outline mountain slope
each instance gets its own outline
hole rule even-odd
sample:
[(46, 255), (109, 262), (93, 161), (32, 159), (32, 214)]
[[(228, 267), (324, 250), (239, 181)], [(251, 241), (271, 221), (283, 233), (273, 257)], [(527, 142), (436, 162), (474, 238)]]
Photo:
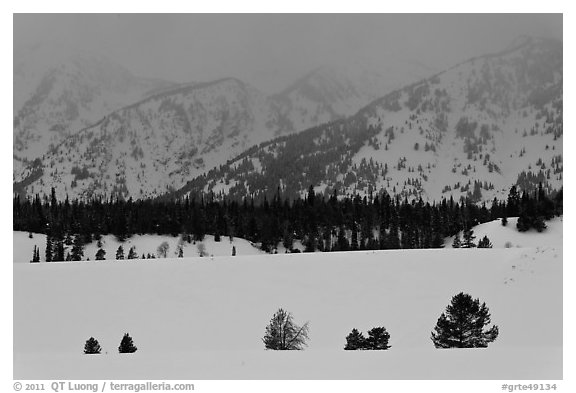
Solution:
[(15, 172), (29, 162), (45, 154), (51, 147), (60, 143), (63, 139), (96, 122), (108, 113), (141, 98), (147, 91), (172, 86), (169, 82), (136, 77), (124, 68), (102, 57), (77, 51), (73, 51), (51, 46), (44, 46), (14, 53), (14, 127), (13, 131)]
[[(23, 167), (15, 167), (14, 188), (16, 193), (49, 194), (51, 187), (55, 187), (59, 196), (88, 197), (95, 195), (112, 195), (137, 198), (154, 197), (181, 187), (189, 180), (215, 167), (222, 165), (249, 147), (281, 135), (286, 135), (323, 122), (342, 118), (370, 102), (374, 91), (388, 87), (385, 76), (363, 73), (357, 77), (325, 67), (309, 74), (280, 93), (269, 97), (239, 80), (228, 78), (213, 82), (160, 86), (146, 93), (146, 98), (96, 120), (80, 132), (68, 133), (69, 137), (58, 144), (55, 138), (49, 152), (32, 161), (33, 154)], [(387, 76), (396, 81), (410, 77), (395, 71)], [(32, 145), (42, 145), (42, 140), (24, 139)], [(28, 122), (34, 120), (34, 116), (22, 116)]]
[(386, 93), (413, 81), (421, 79), (434, 73), (429, 69), (418, 64), (408, 62), (396, 63), (388, 60), (389, 65), (383, 70), (376, 72), (365, 67), (358, 66), (354, 68), (343, 66), (321, 66), (298, 80), (279, 93), (271, 97), (278, 112), (279, 118), (283, 120), (282, 125), (290, 131), (297, 130), (303, 130), (312, 126), (337, 120), (352, 115), (375, 99)]
[(216, 192), (234, 197), (274, 195), (279, 187), (287, 197), (300, 196), (312, 183), (317, 191), (366, 194), (384, 190), (392, 194), (437, 200), (444, 196), (467, 197), (477, 201), (506, 196), (511, 185), (518, 184), (525, 190), (541, 182), (550, 190), (562, 187), (562, 113), (562, 43), (551, 40), (528, 39), (506, 51), (469, 60), (435, 76), (393, 92), (375, 101), (349, 118), (309, 129), (297, 135), (282, 137), (247, 151), (226, 165), (191, 181), (176, 194)]
[(218, 163), (224, 156), (237, 154), (252, 144), (268, 139), (272, 136), (273, 120), (267, 100), (261, 93), (237, 80), (230, 78), (209, 83), (186, 86), (153, 95), (141, 101), (111, 113), (97, 123), (66, 139), (46, 155), (39, 166), (42, 173), (29, 188), (27, 192), (48, 194), (51, 187), (55, 187), (58, 195), (89, 197), (95, 194), (141, 197), (152, 197), (164, 192)]

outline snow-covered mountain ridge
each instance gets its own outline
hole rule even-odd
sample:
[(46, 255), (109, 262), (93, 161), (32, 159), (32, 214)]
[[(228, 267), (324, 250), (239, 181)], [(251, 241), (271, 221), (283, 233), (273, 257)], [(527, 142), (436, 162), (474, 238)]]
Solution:
[(226, 165), (188, 183), (177, 195), (209, 193), (234, 197), (274, 195), (279, 187), (286, 196), (295, 197), (304, 193), (313, 184), (317, 192), (348, 194), (355, 193), (366, 194), (383, 191), (397, 195), (435, 200), (452, 196), (456, 198), (467, 196), (476, 201), (505, 197), (511, 185), (517, 184), (523, 189), (529, 189), (541, 182), (550, 190), (562, 188), (563, 109), (562, 104), (562, 43), (553, 40), (528, 39), (501, 53), (471, 59), (432, 77), (393, 92), (373, 102), (349, 118), (309, 129), (299, 134), (279, 138), (249, 150)]
[[(353, 76), (330, 67), (321, 67), (293, 84), (279, 94), (268, 96), (251, 86), (232, 77), (205, 83), (174, 84), (157, 86), (129, 103), (117, 104), (115, 110), (104, 113), (94, 109), (90, 122), (80, 115), (69, 116), (65, 106), (76, 102), (76, 95), (66, 92), (63, 103), (56, 105), (52, 99), (38, 99), (40, 109), (50, 108), (51, 120), (58, 121), (73, 117), (60, 134), (45, 132), (45, 128), (39, 127), (35, 110), (24, 110), (31, 106), (28, 102), (15, 118), (15, 157), (26, 151), (26, 161), (18, 162), (14, 169), (15, 193), (48, 194), (54, 186), (59, 196), (88, 197), (95, 195), (113, 195), (137, 198), (153, 197), (181, 187), (189, 180), (231, 159), (253, 145), (321, 123), (338, 119), (355, 112), (375, 98), (374, 91), (380, 89), (387, 91), (393, 86), (387, 79), (398, 81), (411, 80), (414, 74), (424, 77), (425, 68), (411, 67), (408, 72), (393, 71), (389, 76), (365, 72), (358, 76)], [(72, 91), (82, 90), (67, 80), (58, 79), (50, 83), (49, 93), (54, 95), (52, 86), (73, 86)], [(79, 74), (72, 79), (76, 82), (87, 80)], [(42, 151), (42, 146), (51, 146), (47, 152)], [(33, 124), (23, 128), (22, 122)]]
[(14, 53), (14, 127), (13, 131), (14, 145), (14, 173), (33, 160), (40, 157), (67, 137), (96, 122), (110, 112), (144, 97), (150, 91), (175, 85), (169, 82), (135, 76), (123, 67), (103, 57), (78, 51), (64, 50), (58, 47), (49, 46)]

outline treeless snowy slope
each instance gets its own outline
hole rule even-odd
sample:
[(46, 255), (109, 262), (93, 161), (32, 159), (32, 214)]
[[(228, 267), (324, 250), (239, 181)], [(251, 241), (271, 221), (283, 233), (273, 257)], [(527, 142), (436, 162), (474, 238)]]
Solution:
[[(44, 378), (89, 379), (117, 378), (128, 379), (450, 379), (562, 379), (562, 249), (558, 247), (541, 248), (412, 250), (344, 253), (247, 256), (210, 258), (31, 264), (14, 264), (14, 377), (18, 379)], [(436, 321), (454, 295), (462, 290), (487, 303), (492, 315), (492, 321), (500, 327), (500, 336), (489, 348), (473, 350), (435, 350), (429, 337)], [(292, 312), (297, 323), (310, 322), (310, 343), (306, 351), (288, 353), (265, 351), (261, 339), (272, 315), (280, 306)], [(375, 326), (385, 326), (391, 335), (389, 351), (343, 351), (346, 336), (354, 327), (364, 332)], [(125, 331), (130, 333), (139, 351), (131, 355), (118, 355), (117, 348)], [(105, 353), (99, 356), (82, 355), (83, 344), (91, 335), (98, 339)]]
[[(478, 225), (473, 228), (475, 238), (474, 241), (476, 243), (485, 236), (488, 236), (494, 248), (513, 247), (543, 247), (547, 246), (562, 247), (563, 243), (563, 217), (561, 216), (546, 222), (547, 229), (539, 233), (533, 228), (525, 232), (518, 231), (516, 226), (518, 219), (517, 217), (508, 218), (507, 226), (503, 226), (500, 219)], [(452, 247), (453, 237), (448, 237), (445, 242), (445, 247)], [(462, 240), (463, 233), (459, 233)]]

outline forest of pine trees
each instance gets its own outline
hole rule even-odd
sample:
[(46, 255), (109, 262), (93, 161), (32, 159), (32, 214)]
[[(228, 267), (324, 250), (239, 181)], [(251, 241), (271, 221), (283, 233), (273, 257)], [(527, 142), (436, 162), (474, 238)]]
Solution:
[[(46, 261), (80, 260), (83, 255), (82, 246), (107, 234), (113, 234), (121, 242), (135, 234), (182, 235), (201, 241), (206, 234), (244, 238), (259, 245), (262, 250), (271, 252), (281, 243), (290, 251), (296, 238), (301, 240), (307, 252), (382, 249), (438, 248), (443, 246), (443, 239), (481, 223), (499, 218), (519, 216), (518, 230), (523, 231), (533, 227), (540, 231), (545, 228), (544, 221), (562, 213), (562, 190), (553, 195), (546, 195), (541, 187), (532, 193), (520, 193), (513, 186), (506, 202), (494, 200), (489, 209), (485, 204), (479, 205), (467, 200), (460, 202), (444, 199), (438, 203), (425, 203), (422, 199), (410, 201), (385, 194), (372, 197), (339, 197), (335, 191), (329, 199), (314, 193), (312, 186), (305, 199), (283, 200), (278, 195), (269, 202), (266, 198), (260, 205), (246, 198), (240, 202), (224, 200), (185, 198), (173, 201), (147, 200), (94, 199), (88, 202), (73, 200), (57, 201), (53, 193), (51, 198), (36, 197), (22, 200), (17, 195), (13, 200), (13, 230), (47, 234)], [(473, 238), (465, 238), (473, 235), (465, 231), (462, 246), (471, 245)], [(125, 252), (121, 246), (116, 253), (116, 259), (125, 259)], [(66, 256), (64, 244), (72, 246), (72, 252)], [(128, 257), (137, 257), (133, 249)]]

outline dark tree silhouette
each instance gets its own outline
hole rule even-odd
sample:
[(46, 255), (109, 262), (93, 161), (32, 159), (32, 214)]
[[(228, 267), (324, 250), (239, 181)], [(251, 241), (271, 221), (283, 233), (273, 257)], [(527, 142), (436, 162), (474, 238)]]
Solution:
[(116, 260), (123, 260), (124, 258), (124, 250), (122, 245), (120, 245), (117, 250), (116, 253)]
[(128, 333), (125, 333), (119, 347), (118, 346), (119, 353), (133, 353), (137, 351), (137, 347), (133, 345), (133, 340)]
[(103, 260), (105, 259), (106, 251), (101, 248), (99, 248), (95, 255), (95, 259), (98, 260)]
[(463, 239), (461, 247), (464, 248), (473, 248), (477, 246), (474, 242), (475, 236), (473, 235), (473, 231), (471, 228), (467, 228), (466, 230), (465, 228), (463, 235)]
[(346, 344), (344, 348), (346, 350), (360, 350), (365, 349), (366, 343), (366, 339), (361, 332), (354, 328), (350, 334), (346, 337)]
[(390, 335), (384, 327), (375, 327), (368, 331), (368, 336), (366, 340), (366, 344), (365, 348), (371, 350), (386, 350), (391, 347), (388, 344)]
[(478, 243), (478, 248), (492, 248), (493, 245), (492, 244), (487, 236), (485, 235)]
[(287, 312), (280, 308), (274, 315), (266, 328), (265, 335), (263, 339), (266, 349), (281, 350), (301, 350), (307, 345), (306, 342), (309, 339), (308, 334), (309, 329), (308, 322), (301, 327), (295, 324), (291, 313)]
[(127, 257), (127, 259), (137, 259), (138, 257), (135, 246), (131, 246), (133, 247), (130, 247)]
[(486, 347), (497, 338), (499, 332), (498, 326), (494, 325), (485, 331), (484, 328), (491, 323), (489, 311), (484, 302), (480, 304), (479, 299), (474, 299), (468, 294), (461, 292), (453, 297), (450, 305), (447, 306), (445, 313), (442, 313), (431, 335), (431, 338), (436, 348), (469, 348)]
[(84, 348), (84, 354), (100, 354), (101, 350), (101, 347), (96, 339), (92, 337), (90, 337), (86, 342)]
[(461, 248), (462, 245), (459, 233), (457, 233), (454, 238), (452, 245), (453, 248)]

